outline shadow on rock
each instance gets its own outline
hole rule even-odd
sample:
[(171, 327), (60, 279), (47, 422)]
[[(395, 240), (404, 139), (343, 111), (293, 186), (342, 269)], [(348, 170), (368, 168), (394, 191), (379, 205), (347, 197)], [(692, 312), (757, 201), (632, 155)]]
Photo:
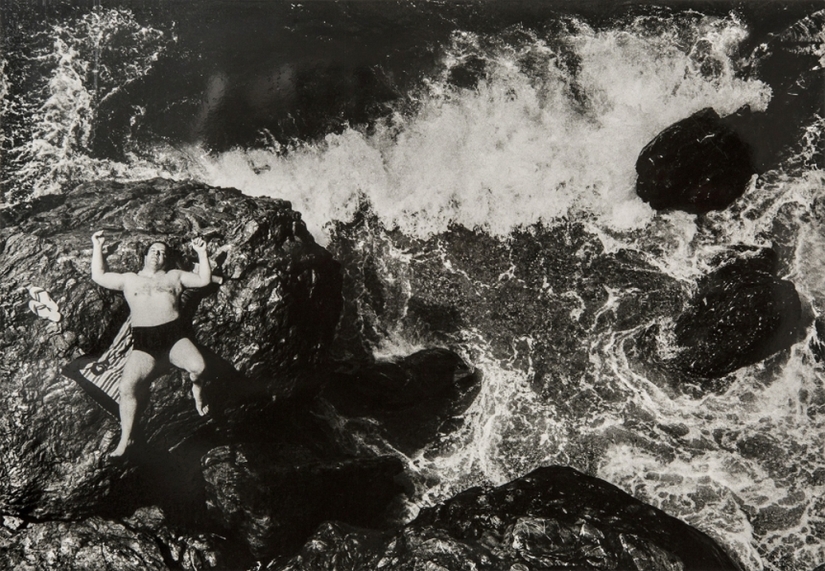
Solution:
[(658, 571), (740, 571), (738, 564), (707, 535), (651, 506), (641, 502), (609, 483), (566, 467), (544, 467), (500, 487), (491, 489), (472, 488), (439, 505), (421, 512), (417, 519), (398, 531), (384, 533), (332, 523), (323, 525), (297, 555), (287, 562), (275, 562), (268, 567), (269, 571), (305, 571), (335, 568), (342, 571), (383, 568), (389, 570), (438, 568), (453, 571), (472, 569), (654, 569)]
[(203, 479), (198, 469), (197, 459), (144, 445), (136, 445), (124, 459), (107, 460), (113, 470), (121, 470), (122, 477), (114, 483), (109, 495), (105, 498), (99, 509), (99, 514), (111, 518), (124, 517), (141, 507), (151, 505), (159, 506), (177, 524), (198, 528), (207, 525), (208, 519), (204, 504), (205, 499)]
[(404, 488), (395, 480), (403, 471), (403, 465), (398, 458), (382, 457), (326, 461), (320, 460), (309, 450), (293, 446), (283, 447), (246, 445), (218, 447), (203, 458), (203, 474), (207, 483), (208, 505), (229, 533), (246, 544), (255, 558), (260, 559), (294, 552), (324, 520), (339, 520), (354, 524), (375, 527), (385, 525), (389, 504)]
[[(377, 419), (384, 439), (403, 449), (420, 448), (432, 440), (438, 432), (450, 429), (452, 418), (472, 402), (478, 389), (479, 374), (465, 364), (457, 354), (445, 349), (428, 349), (398, 360), (361, 366), (348, 373), (313, 372), (299, 382), (304, 389), (287, 399), (251, 399), (224, 409), (195, 435), (173, 451), (178, 460), (185, 455), (187, 464), (181, 474), (191, 474), (192, 462), (201, 456), (202, 482), (193, 476), (188, 496), (195, 500), (203, 483), (211, 518), (259, 559), (292, 554), (323, 521), (332, 520), (379, 528), (395, 523), (403, 493), (407, 491), (402, 460), (393, 456), (380, 456), (353, 445), (350, 438), (341, 438), (339, 417), (328, 416), (330, 403), (339, 414)], [(181, 478), (184, 488), (188, 478)]]
[[(334, 374), (321, 393), (321, 397), (332, 405), (339, 414), (349, 418), (366, 418), (378, 421), (377, 432), (393, 446), (407, 455), (432, 442), (438, 433), (452, 430), (457, 416), (471, 404), (480, 389), (481, 373), (467, 365), (458, 355), (448, 349), (434, 348), (420, 351), (406, 357), (362, 366), (351, 372)], [(376, 424), (364, 423), (365, 429)]]
[[(288, 398), (272, 399), (262, 385), (246, 378), (227, 362), (205, 349), (204, 355), (210, 369), (218, 378), (210, 378), (204, 390), (211, 409), (206, 417), (198, 417), (193, 404), (185, 409), (152, 414), (152, 421), (142, 424), (141, 428), (145, 434), (145, 444), (137, 445), (125, 462), (108, 461), (122, 476), (113, 489), (106, 513), (111, 516), (121, 516), (141, 506), (158, 504), (175, 524), (187, 526), (208, 526), (212, 518), (207, 515), (204, 477), (201, 467), (202, 459), (215, 449), (224, 446), (257, 446), (263, 450), (307, 450), (317, 461), (340, 461), (348, 456), (338, 443), (329, 424), (311, 412), (315, 392), (305, 389)], [(173, 433), (168, 425), (160, 426), (159, 418), (175, 423), (177, 416), (196, 417), (199, 427), (173, 439), (168, 436)], [(164, 407), (163, 388), (159, 388), (151, 407)], [(164, 384), (167, 390), (181, 390), (170, 375)], [(177, 420), (191, 427), (192, 422)]]

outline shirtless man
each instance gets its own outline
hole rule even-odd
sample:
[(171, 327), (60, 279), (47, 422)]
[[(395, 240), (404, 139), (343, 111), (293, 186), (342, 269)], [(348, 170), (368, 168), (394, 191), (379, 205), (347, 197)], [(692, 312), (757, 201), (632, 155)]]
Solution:
[(187, 326), (182, 322), (180, 314), (180, 299), (183, 288), (200, 288), (211, 284), (211, 270), (204, 240), (196, 237), (192, 242), (192, 247), (197, 252), (199, 261), (197, 274), (175, 269), (166, 271), (167, 245), (161, 242), (152, 243), (144, 255), (143, 268), (137, 273), (116, 273), (107, 271), (102, 248), (105, 239), (101, 230), (92, 235), (93, 250), (91, 276), (94, 282), (106, 288), (122, 291), (130, 309), (133, 341), (133, 349), (126, 361), (119, 386), (121, 434), (120, 442), (110, 457), (122, 457), (133, 443), (132, 432), (139, 413), (148, 401), (150, 385), (153, 379), (166, 370), (171, 365), (187, 371), (192, 382), (192, 392), (198, 414), (206, 415), (209, 407), (204, 405), (201, 396), (202, 386), (200, 382), (205, 366), (202, 356), (190, 338)]

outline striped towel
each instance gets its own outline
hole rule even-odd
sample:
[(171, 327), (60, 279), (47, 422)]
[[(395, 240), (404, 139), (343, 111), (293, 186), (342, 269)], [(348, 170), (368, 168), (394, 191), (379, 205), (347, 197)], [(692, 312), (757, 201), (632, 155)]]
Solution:
[(119, 385), (124, 365), (132, 349), (131, 320), (127, 318), (109, 348), (99, 358), (84, 356), (72, 362), (63, 369), (62, 374), (76, 381), (99, 405), (116, 418), (119, 418)]

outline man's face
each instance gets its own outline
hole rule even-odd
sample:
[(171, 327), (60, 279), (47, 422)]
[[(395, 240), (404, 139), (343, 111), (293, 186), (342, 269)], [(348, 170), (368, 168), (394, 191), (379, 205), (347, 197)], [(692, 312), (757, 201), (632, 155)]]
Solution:
[(163, 269), (165, 265), (167, 256), (166, 247), (163, 243), (156, 243), (151, 245), (145, 257), (144, 262), (145, 267), (157, 270)]

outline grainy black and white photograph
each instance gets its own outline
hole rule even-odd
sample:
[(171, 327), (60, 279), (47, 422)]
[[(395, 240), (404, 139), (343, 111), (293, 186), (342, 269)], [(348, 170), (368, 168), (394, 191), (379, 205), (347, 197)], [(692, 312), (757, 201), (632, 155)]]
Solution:
[(824, 571), (825, 557), (825, 3), (799, 0), (305, 0), (2, 0), (0, 7), (0, 568), (24, 571)]

